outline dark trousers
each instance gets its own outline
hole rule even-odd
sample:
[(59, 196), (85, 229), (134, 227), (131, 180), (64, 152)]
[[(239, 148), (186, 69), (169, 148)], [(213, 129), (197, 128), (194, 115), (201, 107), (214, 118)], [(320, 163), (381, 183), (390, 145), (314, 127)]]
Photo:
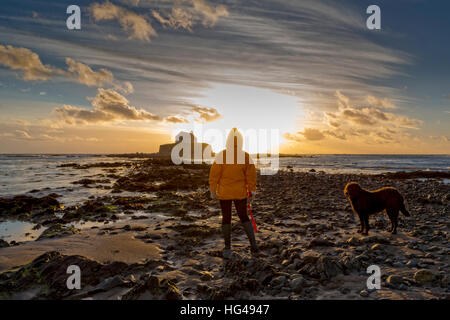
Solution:
[(220, 200), (220, 204), (222, 212), (222, 224), (230, 224), (231, 222), (232, 203), (233, 201), (238, 215), (242, 223), (249, 221), (249, 218), (247, 214), (247, 199), (244, 199), (240, 200)]

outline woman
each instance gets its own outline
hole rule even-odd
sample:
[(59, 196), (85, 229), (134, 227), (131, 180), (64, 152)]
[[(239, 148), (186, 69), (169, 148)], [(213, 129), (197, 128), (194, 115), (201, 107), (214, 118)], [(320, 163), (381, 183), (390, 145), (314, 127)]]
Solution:
[(247, 197), (253, 200), (256, 193), (256, 169), (248, 153), (243, 151), (243, 135), (234, 127), (227, 136), (226, 149), (217, 154), (215, 161), (211, 167), (209, 180), (211, 197), (215, 199), (219, 199), (222, 212), (222, 229), (225, 245), (223, 252), (223, 258), (229, 258), (231, 254), (231, 218), (232, 202), (234, 202), (235, 208), (250, 242), (252, 252), (257, 252), (258, 250), (252, 226), (247, 213)]

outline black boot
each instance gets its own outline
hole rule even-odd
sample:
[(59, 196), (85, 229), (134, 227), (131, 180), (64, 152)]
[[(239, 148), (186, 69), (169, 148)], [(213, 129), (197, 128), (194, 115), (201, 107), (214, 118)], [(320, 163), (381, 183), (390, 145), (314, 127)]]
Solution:
[(251, 246), (251, 250), (254, 254), (255, 253), (259, 251), (259, 249), (256, 243), (253, 227), (250, 221), (248, 221), (243, 223), (243, 226), (249, 240)]
[(223, 224), (222, 227), (222, 231), (224, 239), (224, 244), (225, 244), (222, 254), (223, 252), (223, 257), (226, 259), (230, 258), (232, 252), (231, 249), (231, 224)]

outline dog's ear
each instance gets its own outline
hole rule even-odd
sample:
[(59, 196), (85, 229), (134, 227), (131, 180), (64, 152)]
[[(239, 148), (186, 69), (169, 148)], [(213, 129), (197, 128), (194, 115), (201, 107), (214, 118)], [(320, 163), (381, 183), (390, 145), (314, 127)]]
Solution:
[(347, 183), (344, 189), (344, 194), (347, 195), (349, 191), (349, 186), (350, 188), (351, 183)]

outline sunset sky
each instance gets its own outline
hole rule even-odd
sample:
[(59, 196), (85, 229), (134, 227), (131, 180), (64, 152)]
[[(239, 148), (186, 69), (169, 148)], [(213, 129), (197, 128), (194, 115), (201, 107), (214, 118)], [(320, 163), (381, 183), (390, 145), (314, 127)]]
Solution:
[[(233, 127), (242, 129), (278, 129), (280, 133), (280, 152), (288, 153), (450, 153), (450, 2), (421, 0), (372, 1), (266, 0), (122, 0), (98, 1), (2, 0), (0, 11), (0, 153), (107, 153), (156, 152), (160, 144), (171, 142), (178, 131), (201, 127), (225, 132)], [(66, 7), (75, 3), (81, 7), (81, 30), (68, 30)], [(366, 8), (373, 3), (381, 7), (381, 30), (368, 30)], [(216, 152), (222, 145), (216, 142), (213, 146)]]

